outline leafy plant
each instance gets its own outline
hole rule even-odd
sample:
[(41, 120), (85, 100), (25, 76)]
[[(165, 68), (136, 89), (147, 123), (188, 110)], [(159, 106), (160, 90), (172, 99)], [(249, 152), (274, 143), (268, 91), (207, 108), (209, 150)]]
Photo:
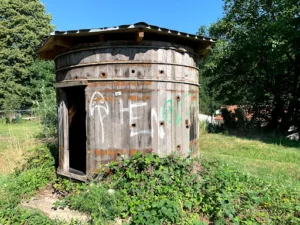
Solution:
[(60, 202), (61, 206), (69, 205), (71, 208), (90, 213), (92, 218), (91, 223), (100, 224), (106, 224), (118, 217), (129, 224), (206, 224), (211, 221), (217, 224), (239, 223), (244, 224), (262, 223), (267, 224), (299, 224), (299, 206), (300, 194), (294, 190), (276, 186), (272, 183), (238, 171), (238, 170), (219, 161), (201, 159), (201, 166), (198, 161), (173, 155), (163, 158), (150, 154), (136, 154), (130, 159), (103, 165), (97, 179), (89, 185), (74, 188), (70, 195)]

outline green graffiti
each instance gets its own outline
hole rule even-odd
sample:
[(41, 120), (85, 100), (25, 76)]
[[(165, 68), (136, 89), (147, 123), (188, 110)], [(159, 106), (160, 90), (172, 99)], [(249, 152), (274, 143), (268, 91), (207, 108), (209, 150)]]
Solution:
[[(174, 110), (173, 105), (173, 99), (168, 99), (164, 104), (161, 109), (161, 113), (163, 120), (164, 120), (169, 123), (172, 123), (173, 120), (175, 120), (176, 127), (177, 126), (181, 123), (182, 119), (181, 113), (182, 111), (182, 106), (185, 101), (187, 97), (191, 95), (192, 94), (188, 93), (186, 94), (185, 94), (178, 105), (177, 110)], [(187, 112), (185, 116), (189, 116), (190, 114), (190, 110), (191, 106), (189, 106)]]

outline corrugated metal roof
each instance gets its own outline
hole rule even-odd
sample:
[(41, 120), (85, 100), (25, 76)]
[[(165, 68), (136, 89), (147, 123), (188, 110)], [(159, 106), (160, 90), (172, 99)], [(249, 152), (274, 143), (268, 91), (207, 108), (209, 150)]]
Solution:
[(74, 30), (60, 31), (56, 31), (51, 33), (50, 36), (72, 35), (75, 34), (94, 33), (98, 33), (110, 31), (123, 30), (139, 28), (150, 29), (148, 30), (158, 31), (173, 35), (177, 35), (188, 38), (199, 40), (203, 40), (207, 41), (214, 42), (217, 40), (209, 37), (199, 36), (192, 34), (187, 33), (160, 27), (154, 25), (150, 25), (144, 22), (139, 22), (134, 24), (128, 25), (122, 25), (110, 27), (97, 28), (85, 29)]
[(217, 40), (212, 38), (201, 36), (196, 35), (160, 27), (154, 25), (150, 25), (144, 22), (140, 22), (134, 24), (109, 27), (86, 29), (73, 30), (61, 31), (56, 31), (50, 34), (50, 36), (42, 43), (40, 48), (38, 51), (40, 58), (45, 59), (54, 59), (58, 52), (56, 46), (62, 46), (66, 48), (69, 48), (76, 45), (75, 41), (79, 41), (80, 43), (84, 43), (82, 37), (91, 38), (95, 37), (98, 35), (122, 34), (131, 33), (141, 30), (145, 33), (150, 35), (150, 39), (157, 40), (152, 36), (157, 34), (158, 39), (162, 38), (166, 41), (175, 41), (184, 42), (184, 44), (192, 47), (197, 51), (205, 51), (201, 53), (204, 56), (208, 53), (204, 50), (211, 45)]

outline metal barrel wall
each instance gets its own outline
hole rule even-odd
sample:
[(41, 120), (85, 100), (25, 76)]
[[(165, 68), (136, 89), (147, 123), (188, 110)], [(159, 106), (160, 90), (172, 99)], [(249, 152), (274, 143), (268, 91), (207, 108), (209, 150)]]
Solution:
[[(122, 157), (126, 158), (131, 156), (138, 151), (155, 153), (162, 157), (174, 153), (186, 156), (190, 154), (198, 156), (199, 148), (198, 143), (199, 134), (198, 130), (199, 94), (197, 58), (192, 49), (186, 46), (175, 45), (169, 42), (147, 41), (138, 44), (128, 41), (109, 41), (101, 43), (75, 46), (69, 51), (59, 55), (55, 59), (57, 83), (72, 83), (81, 86), (84, 94), (85, 108), (85, 119), (86, 129), (81, 131), (86, 133), (86, 157), (79, 160), (86, 160), (86, 174), (93, 174), (101, 164), (106, 163)], [(77, 90), (69, 93), (71, 97), (77, 98)], [(72, 89), (66, 85), (62, 90)], [(59, 136), (62, 144), (65, 137)], [(62, 99), (64, 95), (60, 94), (57, 98)], [(63, 111), (62, 105), (59, 111)]]

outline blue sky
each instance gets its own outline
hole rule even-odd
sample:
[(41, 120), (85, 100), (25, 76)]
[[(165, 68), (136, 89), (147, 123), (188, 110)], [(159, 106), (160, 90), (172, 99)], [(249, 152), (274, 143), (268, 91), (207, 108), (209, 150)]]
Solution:
[(208, 26), (222, 16), (222, 0), (147, 0), (149, 1), (141, 0), (69, 0), (41, 0), (46, 8), (47, 12), (51, 14), (53, 19), (52, 24), (56, 25), (56, 30), (67, 30), (89, 28), (97, 28), (113, 26), (125, 24), (131, 24), (142, 21), (154, 25), (166, 28), (178, 30), (184, 32), (195, 34), (200, 26), (204, 25)]

